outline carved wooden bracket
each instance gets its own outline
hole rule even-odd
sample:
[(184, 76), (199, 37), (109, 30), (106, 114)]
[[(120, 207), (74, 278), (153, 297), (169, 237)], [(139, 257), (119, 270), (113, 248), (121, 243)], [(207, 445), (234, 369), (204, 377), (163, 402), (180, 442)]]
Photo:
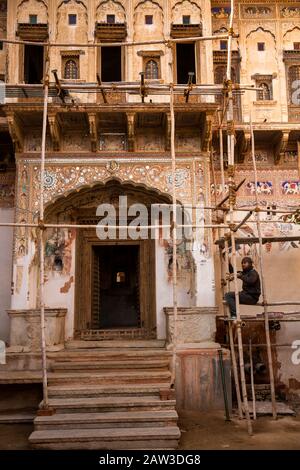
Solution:
[(91, 141), (91, 150), (92, 152), (96, 152), (97, 150), (98, 136), (97, 127), (97, 118), (96, 114), (90, 114), (88, 115), (89, 123), (89, 129)]
[(133, 152), (135, 149), (135, 113), (126, 113), (127, 117), (127, 122), (128, 142), (128, 150)]
[(280, 131), (279, 136), (275, 139), (274, 146), (274, 158), (275, 164), (279, 164), (281, 157), (284, 153), (286, 151), (289, 138), (290, 131)]
[(60, 149), (60, 126), (56, 115), (48, 115), (48, 119), (51, 137), (52, 138), (53, 148), (54, 151), (59, 151)]
[(23, 151), (24, 139), (22, 131), (22, 127), (19, 122), (18, 118), (15, 113), (11, 113), (13, 114), (7, 115), (7, 119), (9, 131), (13, 142), (15, 146), (15, 151), (17, 152), (21, 152)]
[(204, 125), (202, 136), (202, 149), (204, 152), (208, 152), (210, 149), (210, 147), (212, 139), (212, 130), (213, 116), (209, 115), (207, 115), (206, 118)]
[(247, 154), (250, 149), (251, 145), (251, 133), (248, 131), (243, 131), (239, 133), (238, 132), (236, 145), (237, 161), (239, 163), (243, 163), (245, 159), (245, 155)]

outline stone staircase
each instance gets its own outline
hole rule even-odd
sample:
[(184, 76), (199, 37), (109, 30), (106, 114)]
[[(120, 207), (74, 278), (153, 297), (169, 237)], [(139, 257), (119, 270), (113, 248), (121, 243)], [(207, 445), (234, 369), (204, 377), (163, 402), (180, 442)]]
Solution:
[(170, 391), (170, 353), (164, 348), (164, 342), (154, 340), (142, 341), (144, 340), (128, 341), (71, 341), (65, 350), (55, 354), (48, 380), (49, 384), (49, 404), (57, 411), (51, 416), (37, 416), (34, 421), (34, 432), (28, 437), (33, 448), (40, 449), (120, 449), (177, 449), (180, 433), (177, 423), (178, 416), (175, 407), (176, 403)]

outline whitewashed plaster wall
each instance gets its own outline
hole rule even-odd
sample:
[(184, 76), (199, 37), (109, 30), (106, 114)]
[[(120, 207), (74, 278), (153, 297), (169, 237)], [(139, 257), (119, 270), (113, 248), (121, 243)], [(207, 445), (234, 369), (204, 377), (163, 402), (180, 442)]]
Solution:
[[(1, 227), (0, 232), (0, 339), (6, 341), (9, 339), (9, 318), (6, 312), (10, 307), (11, 291), (12, 254), (13, 240), (13, 229)], [(14, 210), (10, 208), (0, 208), (0, 222), (14, 222)]]

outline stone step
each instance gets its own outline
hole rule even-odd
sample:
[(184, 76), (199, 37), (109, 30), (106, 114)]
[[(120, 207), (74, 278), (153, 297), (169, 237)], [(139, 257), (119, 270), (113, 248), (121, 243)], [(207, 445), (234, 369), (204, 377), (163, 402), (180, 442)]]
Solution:
[(51, 367), (53, 371), (58, 371), (62, 370), (66, 372), (74, 370), (94, 370), (105, 369), (124, 370), (124, 366), (127, 369), (154, 369), (169, 368), (169, 358), (163, 359), (150, 360), (146, 359), (138, 360), (139, 359), (133, 360), (124, 359), (124, 361), (115, 361), (106, 359), (105, 361), (101, 360), (88, 362), (77, 361), (55, 361)]
[(86, 412), (91, 413), (117, 411), (127, 411), (136, 409), (146, 411), (167, 409), (174, 410), (176, 404), (175, 400), (161, 400), (158, 396), (124, 397), (112, 397), (107, 397), (85, 398), (53, 398), (49, 399), (49, 405), (55, 409), (57, 413), (71, 413)]
[(39, 416), (34, 419), (35, 431), (60, 428), (58, 429), (97, 429), (117, 427), (119, 428), (140, 427), (148, 427), (153, 426), (157, 427), (164, 426), (176, 426), (178, 417), (176, 410), (158, 410), (154, 411), (140, 411), (118, 412), (94, 413), (76, 413), (56, 414), (52, 416)]
[(97, 341), (75, 340), (70, 341), (66, 342), (66, 349), (91, 349), (98, 348), (102, 349), (105, 348), (109, 348), (117, 350), (120, 348), (127, 349), (131, 348), (135, 349), (142, 348), (142, 349), (164, 348), (165, 346), (165, 340), (101, 340)]
[(144, 349), (138, 348), (95, 348), (97, 349), (89, 348), (85, 349), (81, 348), (77, 349), (65, 349), (61, 351), (54, 352), (50, 352), (46, 355), (51, 359), (58, 361), (67, 361), (71, 360), (82, 361), (99, 360), (97, 359), (106, 360), (125, 360), (134, 358), (139, 359), (147, 358), (148, 359), (161, 359), (172, 356), (172, 352), (162, 348), (148, 348)]
[(142, 384), (169, 383), (172, 374), (167, 370), (160, 371), (138, 371), (127, 371), (122, 370), (117, 373), (109, 371), (103, 372), (94, 372), (92, 375), (91, 372), (70, 372), (66, 374), (65, 372), (59, 372), (49, 374), (49, 385), (54, 385), (70, 383), (77, 384), (131, 384), (129, 383), (138, 384)]
[(142, 428), (84, 429), (60, 430), (53, 430), (35, 431), (29, 436), (29, 441), (32, 446), (37, 449), (51, 449), (56, 450), (71, 449), (97, 449), (95, 450), (107, 449), (114, 450), (153, 449), (157, 450), (162, 449), (176, 449), (178, 445), (178, 441), (180, 437), (180, 432), (177, 426), (165, 426), (161, 427)]
[(106, 385), (61, 385), (49, 386), (48, 389), (49, 397), (63, 397), (67, 398), (74, 397), (85, 397), (116, 396), (153, 396), (158, 395), (162, 389), (166, 391), (170, 389), (169, 385), (165, 383), (158, 384), (152, 385), (153, 384), (146, 385), (142, 384), (128, 385), (124, 384)]

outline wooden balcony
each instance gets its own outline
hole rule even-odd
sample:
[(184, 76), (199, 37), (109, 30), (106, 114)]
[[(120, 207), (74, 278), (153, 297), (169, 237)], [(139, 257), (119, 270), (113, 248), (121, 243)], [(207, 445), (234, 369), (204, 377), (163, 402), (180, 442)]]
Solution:
[(95, 36), (99, 41), (108, 42), (121, 42), (126, 38), (127, 34), (127, 28), (126, 23), (96, 23), (95, 30)]
[(182, 38), (197, 37), (202, 36), (202, 24), (190, 24), (186, 25), (182, 24), (172, 24), (171, 26), (171, 30), (170, 34), (172, 38)]
[(35, 24), (25, 23), (18, 23), (17, 31), (17, 35), (21, 40), (36, 41), (44, 41), (48, 39), (48, 24), (40, 23)]

